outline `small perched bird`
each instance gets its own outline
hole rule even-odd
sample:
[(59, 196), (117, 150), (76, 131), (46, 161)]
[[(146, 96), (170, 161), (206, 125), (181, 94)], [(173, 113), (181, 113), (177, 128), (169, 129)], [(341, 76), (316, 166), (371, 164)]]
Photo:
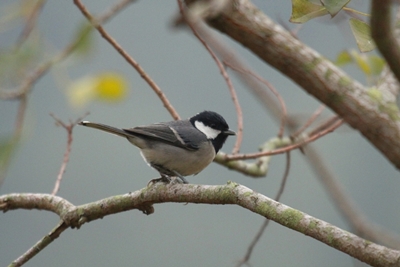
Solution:
[(208, 111), (203, 111), (188, 119), (158, 123), (126, 129), (121, 129), (98, 123), (83, 121), (78, 124), (101, 130), (127, 138), (128, 141), (139, 148), (142, 156), (146, 162), (160, 173), (161, 178), (152, 180), (148, 183), (160, 181), (170, 182), (170, 176), (179, 177), (183, 183), (188, 183), (184, 176), (196, 174), (201, 171), (212, 162), (217, 153), (221, 148), (229, 135), (235, 135), (234, 131), (230, 130), (228, 125), (223, 117), (216, 112)]

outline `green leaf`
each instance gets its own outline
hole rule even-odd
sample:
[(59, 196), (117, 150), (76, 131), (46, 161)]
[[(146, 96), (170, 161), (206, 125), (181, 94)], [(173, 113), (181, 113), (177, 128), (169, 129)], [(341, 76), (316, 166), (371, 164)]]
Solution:
[(78, 55), (86, 55), (92, 50), (94, 42), (93, 41), (93, 27), (90, 23), (85, 22), (84, 23), (80, 25), (76, 34), (74, 38), (75, 38), (75, 53), (76, 51)]
[(362, 71), (363, 71), (366, 76), (370, 76), (371, 74), (371, 70), (367, 56), (365, 54), (361, 54), (359, 53), (355, 50), (354, 50), (352, 51), (351, 52), (351, 56), (353, 57), (354, 61), (360, 69)]
[(351, 1), (349, 0), (320, 0), (323, 5), (327, 10), (332, 17), (333, 17), (341, 10)]
[(352, 17), (349, 21), (351, 29), (356, 40), (358, 47), (361, 52), (368, 52), (374, 49), (376, 46), (374, 42), (371, 37), (370, 28), (370, 26), (366, 23), (360, 20), (353, 18)]
[(293, 23), (304, 23), (311, 19), (322, 16), (323, 16), (329, 13), (328, 12), (325, 7), (313, 3), (313, 1), (309, 0), (292, 0), (292, 12), (291, 17), (289, 21)]

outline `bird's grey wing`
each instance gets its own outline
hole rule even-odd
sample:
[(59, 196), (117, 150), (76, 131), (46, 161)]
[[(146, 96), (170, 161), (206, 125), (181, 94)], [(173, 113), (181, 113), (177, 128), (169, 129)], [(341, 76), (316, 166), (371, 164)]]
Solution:
[(165, 123), (156, 123), (158, 124), (153, 124), (145, 126), (140, 126), (128, 129), (123, 129), (124, 132), (131, 135), (144, 138), (151, 139), (155, 141), (163, 142), (169, 144), (173, 145), (189, 150), (196, 150), (200, 148), (198, 146), (190, 142), (188, 138), (178, 133), (180, 127), (185, 127), (180, 125), (169, 125)]

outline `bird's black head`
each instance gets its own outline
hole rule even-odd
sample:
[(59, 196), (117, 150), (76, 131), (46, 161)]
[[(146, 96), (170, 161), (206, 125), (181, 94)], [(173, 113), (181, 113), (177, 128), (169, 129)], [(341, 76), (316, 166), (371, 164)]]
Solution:
[(220, 150), (229, 135), (235, 135), (235, 132), (229, 129), (229, 127), (227, 123), (223, 117), (217, 113), (212, 111), (204, 111), (197, 114), (189, 119), (193, 126), (206, 135), (208, 139), (212, 142), (216, 153)]

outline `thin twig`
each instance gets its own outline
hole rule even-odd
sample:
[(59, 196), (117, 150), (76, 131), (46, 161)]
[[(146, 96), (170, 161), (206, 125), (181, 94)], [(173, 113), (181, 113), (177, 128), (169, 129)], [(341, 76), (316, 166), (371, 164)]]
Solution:
[(85, 117), (90, 113), (87, 113), (80, 117), (75, 121), (68, 124), (66, 124), (58, 118), (53, 114), (51, 112), (50, 116), (53, 117), (56, 122), (56, 125), (61, 126), (67, 131), (67, 143), (66, 150), (64, 154), (63, 161), (58, 175), (56, 180), (55, 185), (51, 194), (56, 195), (59, 190), (62, 179), (65, 172), (66, 167), (69, 160), (69, 157), (73, 140), (73, 136), (72, 134), (74, 126), (75, 126)]
[(224, 65), (218, 58), (211, 48), (200, 35), (199, 32), (202, 32), (202, 25), (200, 25), (200, 21), (193, 22), (187, 19), (185, 11), (183, 5), (180, 0), (177, 0), (178, 5), (183, 18), (185, 19), (187, 23), (194, 35), (206, 49), (216, 63), (222, 75), (225, 80), (232, 98), (236, 110), (237, 116), (237, 122), (238, 126), (237, 135), (236, 141), (231, 154), (236, 154), (239, 152), (243, 137), (243, 116), (241, 107), (235, 90), (232, 82), (226, 70)]
[[(263, 224), (248, 247), (247, 252), (243, 259), (239, 261), (237, 267), (239, 267), (243, 265), (249, 265), (249, 260), (252, 254), (253, 250), (255, 246), (259, 241), (265, 230), (269, 224), (270, 220), (271, 219), (265, 219)], [(286, 165), (285, 170), (280, 187), (278, 192), (274, 199), (275, 201), (279, 202), (280, 199), (283, 193), (289, 174), (290, 167), (291, 161), (290, 151), (286, 153)]]
[(279, 131), (277, 136), (280, 138), (284, 137), (283, 136), (287, 118), (287, 109), (284, 101), (282, 97), (273, 85), (265, 79), (248, 69), (241, 68), (237, 67), (229, 62), (230, 61), (224, 61), (224, 63), (232, 69), (243, 74), (246, 74), (251, 76), (268, 87), (269, 89), (275, 96), (277, 98), (281, 108), (281, 113), (282, 111), (280, 126)]
[(14, 139), (17, 140), (21, 137), (23, 126), (28, 99), (27, 95), (23, 95), (20, 99), (18, 109), (15, 125), (14, 134)]
[(314, 122), (321, 113), (322, 113), (326, 106), (325, 105), (321, 105), (311, 116), (304, 125), (297, 130), (297, 131), (290, 135), (294, 138), (296, 138), (298, 136)]
[(316, 133), (303, 141), (292, 145), (270, 151), (263, 152), (257, 153), (239, 154), (233, 155), (226, 155), (225, 159), (228, 160), (249, 159), (252, 159), (260, 157), (265, 156), (275, 155), (285, 153), (291, 150), (296, 149), (303, 146), (308, 143), (312, 142), (333, 131), (339, 127), (343, 124), (343, 120), (342, 119), (338, 119), (333, 122), (331, 121), (332, 125), (329, 127), (325, 127), (325, 129)]
[(166, 96), (160, 88), (155, 82), (133, 58), (119, 45), (115, 39), (110, 36), (107, 32), (99, 23), (89, 12), (85, 6), (84, 6), (80, 0), (74, 0), (74, 3), (85, 17), (91, 22), (94, 28), (96, 28), (103, 38), (129, 63), (149, 85), (161, 100), (164, 106), (175, 120), (178, 120), (180, 117)]
[(110, 8), (97, 18), (98, 20), (96, 21), (103, 23), (104, 23), (110, 19), (112, 17), (113, 17), (127, 6), (133, 2), (138, 1), (136, 0), (121, 0), (121, 1), (117, 3)]
[(16, 49), (18, 49), (25, 41), (28, 38), (32, 31), (35, 27), (36, 26), (39, 15), (43, 8), (46, 3), (46, 0), (38, 0), (32, 9), (27, 19), (26, 20), (25, 25), (16, 43)]
[(69, 228), (63, 221), (60, 221), (56, 227), (52, 229), (52, 231), (41, 239), (34, 245), (23, 254), (15, 260), (8, 266), (10, 267), (17, 267), (21, 266), (31, 259), (39, 253), (56, 239), (59, 237), (62, 232)]
[(313, 136), (321, 132), (323, 132), (327, 129), (332, 127), (332, 125), (334, 125), (339, 122), (343, 122), (343, 121), (340, 117), (336, 116), (334, 116), (328, 119), (323, 123), (318, 126), (314, 129), (309, 132), (308, 135), (309, 136)]

